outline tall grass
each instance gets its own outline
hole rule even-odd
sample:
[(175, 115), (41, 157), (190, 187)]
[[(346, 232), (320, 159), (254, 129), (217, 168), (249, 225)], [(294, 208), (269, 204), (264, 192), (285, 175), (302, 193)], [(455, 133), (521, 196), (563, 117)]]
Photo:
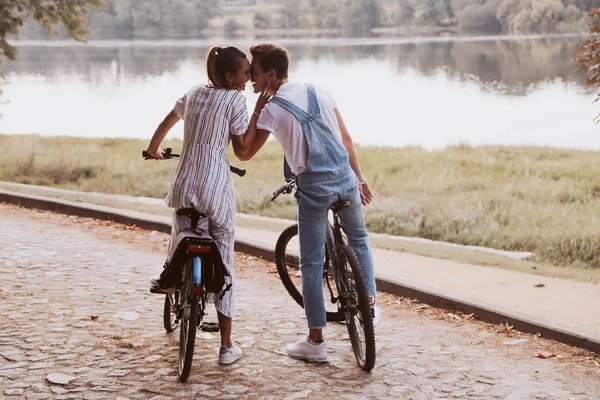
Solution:
[[(543, 263), (600, 269), (600, 223), (597, 211), (600, 207), (600, 152), (533, 147), (508, 147), (494, 146), (473, 148), (467, 145), (459, 145), (438, 151), (427, 151), (418, 147), (394, 148), (357, 147), (362, 168), (376, 195), (375, 202), (364, 210), (370, 231), (398, 235), (414, 236), (463, 244), (487, 246), (507, 250), (533, 251)], [(0, 145), (6, 155), (0, 159), (0, 180), (45, 185), (69, 189), (141, 196), (163, 197), (168, 191), (177, 161), (143, 161), (140, 151), (146, 147), (148, 141), (127, 139), (87, 139), (79, 138), (0, 135)], [(248, 169), (248, 174), (244, 178), (234, 177), (238, 210), (242, 212), (295, 219), (296, 209), (292, 196), (281, 197), (272, 203), (270, 199), (273, 190), (282, 184), (282, 154), (278, 144), (269, 142), (252, 161), (240, 163), (230, 154), (231, 161)], [(171, 140), (163, 145), (181, 149), (181, 141)]]

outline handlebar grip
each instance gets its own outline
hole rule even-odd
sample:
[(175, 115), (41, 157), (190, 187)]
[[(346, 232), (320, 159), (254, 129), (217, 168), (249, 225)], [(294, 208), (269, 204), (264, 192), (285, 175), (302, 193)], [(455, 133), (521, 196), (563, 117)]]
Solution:
[(289, 185), (287, 184), (285, 184), (283, 185), (273, 193), (273, 196), (277, 196), (281, 194), (289, 188)]
[[(174, 153), (172, 153), (171, 148), (167, 148), (162, 153), (164, 159), (180, 158), (180, 154)], [(144, 150), (143, 149), (142, 154), (143, 158), (147, 160), (151, 159), (155, 158), (146, 151)]]
[(236, 174), (241, 177), (242, 177), (246, 174), (246, 170), (242, 168), (231, 165), (230, 166), (230, 171)]

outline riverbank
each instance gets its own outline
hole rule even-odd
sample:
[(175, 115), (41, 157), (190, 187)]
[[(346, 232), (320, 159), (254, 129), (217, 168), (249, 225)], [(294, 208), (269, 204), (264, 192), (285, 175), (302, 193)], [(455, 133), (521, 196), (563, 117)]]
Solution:
[[(600, 255), (596, 250), (600, 244), (600, 223), (596, 212), (600, 204), (599, 152), (533, 147), (513, 147), (491, 146), (482, 147), (456, 146), (437, 151), (428, 151), (417, 147), (397, 148), (358, 147), (358, 151), (362, 167), (376, 195), (376, 201), (364, 211), (369, 229), (373, 232), (416, 237), (516, 251), (530, 251), (536, 254), (539, 262), (574, 268), (600, 268)], [(143, 161), (139, 153), (147, 144), (145, 140), (125, 139), (91, 139), (68, 137), (44, 137), (33, 135), (0, 135), (0, 145), (6, 154), (0, 161), (0, 180), (78, 190), (161, 198), (166, 194), (176, 167), (176, 161), (154, 162)], [(249, 169), (245, 178), (234, 177), (239, 212), (265, 216), (295, 219), (295, 205), (291, 196), (270, 203), (271, 192), (281, 184), (282, 153), (277, 144), (271, 142), (251, 161), (242, 163), (231, 161)], [(182, 148), (179, 139), (165, 142), (165, 147)]]

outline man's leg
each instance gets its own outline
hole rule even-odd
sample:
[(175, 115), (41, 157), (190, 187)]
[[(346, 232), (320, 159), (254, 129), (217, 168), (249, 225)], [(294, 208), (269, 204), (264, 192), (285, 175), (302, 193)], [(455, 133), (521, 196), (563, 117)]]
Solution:
[(327, 209), (322, 208), (310, 201), (299, 196), (298, 204), (299, 208), (298, 215), (300, 249), (300, 261), (302, 273), (302, 288), (305, 312), (312, 341), (323, 341), (321, 329), (326, 326), (326, 313), (324, 303), (322, 284), (323, 284), (323, 266), (325, 255), (325, 241), (327, 218)]
[(327, 218), (327, 207), (321, 207), (319, 200), (329, 200), (325, 199), (311, 199), (299, 193), (297, 195), (299, 208), (298, 213), (300, 248), (302, 276), (302, 288), (305, 312), (308, 324), (309, 332), (308, 337), (304, 337), (296, 343), (287, 346), (288, 356), (312, 362), (323, 362), (327, 361), (326, 344), (323, 338), (322, 330), (326, 325), (326, 314), (323, 296), (323, 266), (325, 254), (325, 241)]
[(349, 200), (351, 201), (351, 207), (340, 210), (339, 214), (342, 226), (347, 235), (349, 243), (355, 252), (361, 264), (368, 289), (369, 297), (376, 298), (376, 288), (374, 267), (372, 253), (367, 230), (365, 225), (360, 194), (357, 187), (354, 187), (348, 191)]

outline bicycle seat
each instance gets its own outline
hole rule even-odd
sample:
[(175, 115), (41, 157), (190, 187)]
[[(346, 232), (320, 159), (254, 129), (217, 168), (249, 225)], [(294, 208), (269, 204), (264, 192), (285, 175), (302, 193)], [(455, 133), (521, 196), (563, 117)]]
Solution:
[(330, 205), (329, 208), (331, 210), (334, 212), (338, 212), (341, 209), (350, 207), (351, 203), (349, 200), (340, 200)]
[(178, 209), (176, 212), (177, 215), (194, 217), (195, 216), (199, 218), (201, 217), (205, 217), (207, 216), (199, 212), (195, 209), (195, 208), (191, 207), (190, 208), (186, 208)]

